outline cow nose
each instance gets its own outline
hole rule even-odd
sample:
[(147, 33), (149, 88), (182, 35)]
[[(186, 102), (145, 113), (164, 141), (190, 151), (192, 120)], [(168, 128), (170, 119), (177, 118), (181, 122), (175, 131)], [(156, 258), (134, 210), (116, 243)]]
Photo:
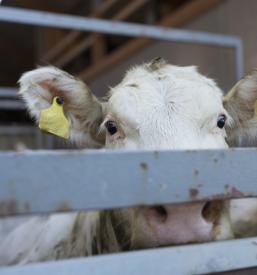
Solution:
[(174, 205), (167, 205), (157, 206), (149, 208), (147, 216), (150, 226), (153, 231), (159, 245), (163, 245), (183, 243), (196, 242), (209, 241), (213, 240), (214, 236), (213, 232), (216, 219), (219, 215), (220, 209), (213, 207), (213, 204), (210, 202), (195, 202), (193, 203), (182, 204)]

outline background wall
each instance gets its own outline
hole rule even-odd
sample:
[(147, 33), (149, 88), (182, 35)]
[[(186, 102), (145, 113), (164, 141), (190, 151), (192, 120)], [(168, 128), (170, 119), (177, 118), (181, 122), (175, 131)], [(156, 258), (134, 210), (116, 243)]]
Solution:
[[(108, 87), (116, 85), (121, 79), (124, 74), (129, 67), (152, 59), (157, 56), (161, 56), (171, 63), (177, 65), (197, 65), (202, 73), (214, 79), (224, 91), (228, 91), (235, 82), (236, 82), (234, 56), (233, 50), (215, 47), (166, 42), (157, 42), (140, 51), (125, 62), (111, 69), (100, 77), (88, 84), (96, 95), (103, 95), (108, 91)], [(257, 66), (257, 16), (257, 0), (226, 0), (221, 3), (183, 28), (187, 29), (205, 31), (224, 34), (240, 36), (243, 40), (244, 47), (245, 69), (246, 72)]]

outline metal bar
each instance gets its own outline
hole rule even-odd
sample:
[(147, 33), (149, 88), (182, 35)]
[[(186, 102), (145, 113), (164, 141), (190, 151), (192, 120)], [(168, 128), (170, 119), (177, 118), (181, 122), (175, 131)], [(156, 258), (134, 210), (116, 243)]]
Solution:
[(1, 109), (4, 110), (26, 110), (26, 106), (25, 105), (22, 101), (18, 100), (0, 100), (0, 111)]
[(226, 150), (190, 151), (132, 152), (108, 152), (90, 150), (82, 151), (60, 151), (56, 152), (50, 151), (28, 152), (24, 154), (6, 153), (0, 153), (1, 180), (0, 185), (0, 215), (38, 213), (63, 210), (64, 205), (66, 210), (103, 209), (141, 205), (176, 203), (187, 201), (233, 198), (245, 196), (257, 196), (256, 184), (257, 180), (256, 168), (257, 158), (257, 149), (228, 149)]
[[(99, 35), (90, 33), (90, 35), (82, 39), (82, 41), (76, 43), (76, 46), (69, 50), (54, 62), (54, 65), (62, 67), (64, 66), (74, 58), (91, 46), (92, 44), (100, 46), (105, 43), (99, 43), (99, 41), (96, 43), (97, 38), (99, 39)], [(136, 10), (140, 8), (150, 1), (146, 0), (135, 0), (127, 4), (124, 8), (120, 10), (114, 15), (113, 14), (112, 20), (125, 20)]]
[(247, 268), (257, 266), (257, 261), (256, 257), (257, 249), (257, 238), (251, 238), (234, 241), (227, 241), (211, 243), (156, 249), (111, 255), (75, 259), (29, 265), (21, 267), (21, 266), (5, 268), (0, 269), (0, 274), (3, 275), (44, 274), (53, 275), (57, 274), (68, 275), (74, 274), (79, 275), (89, 274), (94, 275), (110, 274), (115, 275), (121, 274), (126, 275), (139, 275), (143, 274), (152, 275), (157, 275), (177, 274), (181, 275), (202, 274)]
[(98, 32), (115, 35), (139, 37), (144, 37), (179, 42), (186, 42), (227, 47), (235, 47), (240, 38), (236, 36), (232, 36), (187, 30), (173, 29), (162, 27), (149, 26), (142, 24), (129, 23), (99, 19), (53, 13), (38, 11), (34, 11), (23, 9), (4, 7), (0, 7), (0, 21), (33, 25), (69, 29), (74, 29), (82, 31)]
[(18, 97), (17, 93), (17, 89), (16, 88), (8, 87), (0, 87), (0, 98), (3, 97), (13, 98), (17, 98)]
[(235, 44), (237, 44), (235, 50), (236, 69), (236, 79), (238, 80), (242, 78), (244, 74), (244, 49), (243, 44), (241, 39)]
[[(77, 39), (80, 35), (81, 33), (77, 31), (71, 31), (52, 48), (41, 58), (43, 60), (52, 62), (54, 58), (58, 57), (58, 55)], [(119, 1), (117, 0), (107, 0), (97, 7), (97, 9), (93, 10), (94, 11), (88, 15), (91, 17), (100, 17), (102, 16)]]
[(35, 135), (38, 131), (38, 129), (36, 127), (24, 125), (24, 126), (21, 125), (17, 126), (19, 125), (8, 126), (0, 125), (0, 135)]
[(243, 74), (243, 66), (242, 43), (241, 39), (239, 37), (202, 32), (173, 29), (162, 27), (147, 26), (142, 24), (136, 24), (88, 18), (76, 16), (64, 15), (53, 13), (34, 11), (30, 11), (23, 9), (0, 7), (0, 20), (4, 21), (35, 25), (52, 27), (74, 29), (82, 31), (90, 31), (137, 37), (144, 37), (179, 42), (204, 44), (227, 47), (234, 47), (236, 50), (236, 71), (237, 79), (241, 78)]
[(23, 9), (4, 7), (0, 7), (0, 21), (50, 27), (69, 29), (84, 31), (97, 32), (116, 35), (139, 37), (143, 37), (163, 40), (176, 42), (193, 43), (216, 46), (231, 47), (236, 50), (236, 75), (237, 79), (242, 77), (244, 68), (243, 63), (242, 40), (237, 36), (225, 35), (196, 31), (182, 30), (173, 28), (149, 26), (141, 24), (128, 23), (116, 21), (97, 19), (53, 13), (38, 11), (34, 11)]

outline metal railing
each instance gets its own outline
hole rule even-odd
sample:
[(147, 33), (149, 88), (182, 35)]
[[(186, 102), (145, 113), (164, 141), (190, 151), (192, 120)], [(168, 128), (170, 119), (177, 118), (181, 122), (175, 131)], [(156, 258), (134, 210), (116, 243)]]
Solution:
[[(60, 210), (60, 206), (65, 205), (68, 210), (82, 210), (100, 209), (169, 203), (175, 203), (188, 201), (220, 199), (257, 196), (257, 174), (256, 170), (257, 156), (257, 149), (230, 149), (226, 150), (188, 151), (149, 151), (133, 152), (93, 151), (27, 152), (23, 154), (9, 153), (0, 153), (0, 160), (1, 173), (0, 182), (0, 215), (34, 214), (56, 212)], [(0, 274), (68, 274), (160, 274), (199, 274), (231, 270), (257, 266), (257, 237), (244, 239), (146, 250), (134, 252), (42, 263), (20, 267), (0, 268)]]
[[(64, 205), (70, 210), (108, 209), (109, 208), (182, 202), (209, 199), (220, 199), (242, 197), (257, 196), (256, 184), (257, 180), (256, 166), (257, 160), (257, 149), (226, 150), (175, 152), (105, 152), (101, 151), (29, 152), (23, 154), (11, 153), (0, 153), (0, 215), (34, 214), (56, 212)], [(164, 248), (117, 254), (34, 264), (22, 267), (0, 267), (0, 274), (46, 274), (50, 275), (87, 274), (93, 275), (100, 274), (159, 274), (198, 274), (232, 270), (257, 266), (256, 256), (257, 252), (256, 238)], [(73, 16), (5, 7), (0, 6), (0, 21), (15, 23), (98, 32), (137, 37), (144, 37), (176, 42), (203, 44), (235, 49), (236, 76), (238, 80), (243, 74), (243, 46), (240, 37), (201, 32), (158, 27)], [(2, 106), (10, 108), (9, 104), (7, 100)]]
[(17, 90), (16, 88), (8, 87), (0, 87), (0, 110), (24, 110), (26, 109), (25, 105), (18, 97)]
[(149, 25), (107, 20), (61, 14), (47, 12), (26, 10), (26, 9), (4, 7), (0, 6), (0, 21), (6, 22), (49, 27), (68, 29), (90, 32), (97, 32), (114, 35), (149, 38), (166, 41), (188, 43), (207, 45), (230, 48), (235, 50), (236, 76), (238, 80), (243, 76), (244, 68), (244, 64), (243, 45), (240, 37), (232, 35), (225, 35), (206, 32), (187, 30), (183, 30), (174, 28), (150, 26)]

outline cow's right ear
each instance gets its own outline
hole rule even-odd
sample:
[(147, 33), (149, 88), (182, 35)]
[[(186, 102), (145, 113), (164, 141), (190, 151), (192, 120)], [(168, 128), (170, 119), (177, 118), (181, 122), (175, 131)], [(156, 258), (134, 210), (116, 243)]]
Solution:
[(232, 123), (226, 128), (227, 136), (227, 140), (230, 146), (247, 146), (256, 145), (257, 141), (257, 70), (253, 70), (253, 71), (240, 80), (226, 95), (223, 100), (224, 107), (232, 118)]
[(103, 120), (103, 104), (91, 93), (86, 85), (81, 81), (65, 72), (54, 67), (43, 67), (23, 74), (19, 81), (20, 87), (19, 93), (24, 100), (32, 116), (39, 123), (41, 111), (48, 109), (52, 104), (55, 97), (60, 97), (63, 101), (63, 112), (68, 121), (70, 126), (69, 131), (69, 139), (79, 145), (89, 147), (101, 147), (104, 143), (105, 138), (103, 133), (99, 131), (99, 127)]

